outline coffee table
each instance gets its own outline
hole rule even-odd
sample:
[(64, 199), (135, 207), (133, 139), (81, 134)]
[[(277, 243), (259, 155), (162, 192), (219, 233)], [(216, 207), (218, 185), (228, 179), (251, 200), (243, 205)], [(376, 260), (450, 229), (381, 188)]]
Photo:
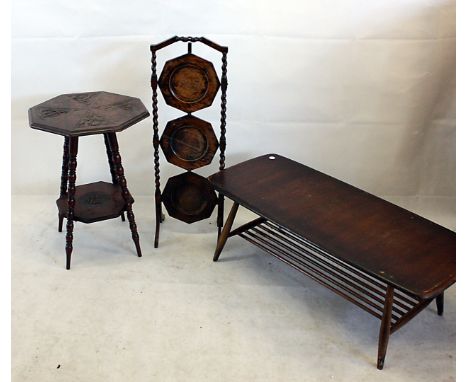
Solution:
[[(298, 270), (381, 320), (378, 348), (377, 369), (383, 368), (389, 337), (436, 299), (438, 315), (443, 315), (443, 292), (455, 282), (455, 233), (418, 215), (325, 174), (277, 154), (269, 154), (246, 161), (214, 174), (209, 178), (215, 189), (234, 201), (233, 205), (217, 243), (213, 261), (217, 261), (228, 238), (238, 235)], [(231, 231), (239, 205), (256, 213), (259, 217)]]

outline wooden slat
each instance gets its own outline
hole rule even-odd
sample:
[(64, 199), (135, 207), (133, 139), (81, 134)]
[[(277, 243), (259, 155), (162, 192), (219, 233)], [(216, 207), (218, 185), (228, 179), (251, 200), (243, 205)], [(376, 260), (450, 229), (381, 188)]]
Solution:
[(233, 236), (238, 235), (243, 232), (252, 228), (266, 221), (265, 220), (263, 217), (259, 217), (245, 224), (240, 226), (229, 233), (228, 237), (232, 237)]
[(358, 306), (372, 315), (380, 319), (382, 315), (374, 311), (365, 305), (347, 295), (337, 288), (325, 282), (318, 277), (313, 273), (301, 268), (297, 265), (286, 258), (279, 255), (274, 251), (267, 247), (260, 244), (250, 237), (245, 235), (245, 233), (240, 234), (241, 237), (255, 245), (263, 249), (270, 254), (275, 257), (289, 265), (297, 270), (313, 279), (317, 282), (331, 290), (342, 297)]
[[(233, 230), (229, 236), (238, 235), (315, 280), (380, 319), (383, 311), (384, 301), (381, 288), (385, 287), (380, 281), (366, 275), (360, 271), (336, 259), (329, 254), (316, 248), (305, 240), (292, 234), (283, 228), (259, 217)], [(395, 291), (395, 299), (393, 299), (391, 320), (392, 326), (392, 332), (409, 320), (420, 311), (421, 301), (403, 291)]]
[[(294, 248), (294, 243), (289, 242), (289, 247), (285, 245), (286, 241), (284, 240), (278, 240), (273, 236), (271, 231), (269, 231), (269, 240), (275, 243), (276, 246), (281, 247), (286, 251), (293, 252), (294, 256), (302, 258), (307, 265), (309, 263), (315, 267), (317, 267), (330, 275), (363, 294), (364, 294), (373, 299), (378, 303), (382, 305), (384, 304), (384, 299), (370, 292), (366, 289), (367, 285), (359, 284), (357, 283), (355, 278), (351, 278), (349, 274), (343, 273), (339, 273), (339, 268), (308, 252), (309, 257), (304, 256)], [(404, 316), (405, 312), (398, 308), (394, 307), (394, 311), (399, 314)], [(252, 232), (260, 233), (260, 229), (254, 228)], [(263, 226), (258, 228), (264, 228)]]
[[(300, 236), (285, 228), (266, 220), (265, 225), (269, 226), (278, 231), (278, 233), (284, 236), (288, 236), (289, 235), (296, 239), (301, 245), (325, 257), (329, 260), (336, 263), (341, 267), (355, 274), (359, 277), (369, 282), (369, 284), (382, 289), (376, 289), (378, 294), (384, 297), (387, 286), (384, 282), (376, 278), (372, 277), (340, 260), (334, 257), (325, 251), (316, 246)], [(415, 297), (409, 295), (405, 292), (397, 290), (394, 291), (394, 302), (407, 309), (412, 307), (420, 301)], [(406, 306), (401, 304), (399, 300), (395, 300), (397, 296), (402, 302), (406, 303)]]
[[(274, 251), (276, 258), (286, 258), (289, 262), (290, 265), (296, 263), (303, 272), (310, 276), (314, 274), (327, 281), (326, 285), (330, 286), (331, 285), (338, 286), (341, 290), (346, 292), (349, 295), (355, 297), (348, 300), (353, 301), (361, 300), (361, 301), (382, 313), (384, 305), (380, 305), (366, 297), (358, 293), (347, 284), (344, 282), (339, 282), (330, 276), (329, 272), (321, 270), (315, 263), (308, 263), (293, 256), (263, 238), (256, 235), (250, 231), (240, 235), (242, 237), (249, 237), (255, 240), (256, 245), (269, 250), (266, 252), (273, 254)], [(394, 315), (395, 320), (399, 318), (398, 316)]]

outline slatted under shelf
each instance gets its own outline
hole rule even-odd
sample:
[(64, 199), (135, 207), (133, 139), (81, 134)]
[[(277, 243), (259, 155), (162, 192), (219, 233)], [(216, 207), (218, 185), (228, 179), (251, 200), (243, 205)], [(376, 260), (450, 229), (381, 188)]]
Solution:
[[(382, 318), (387, 285), (382, 281), (334, 257), (298, 235), (276, 224), (260, 218), (231, 233), (238, 235), (318, 282), (378, 318)], [(431, 301), (423, 301), (400, 290), (395, 289), (392, 310), (392, 331), (396, 330)]]

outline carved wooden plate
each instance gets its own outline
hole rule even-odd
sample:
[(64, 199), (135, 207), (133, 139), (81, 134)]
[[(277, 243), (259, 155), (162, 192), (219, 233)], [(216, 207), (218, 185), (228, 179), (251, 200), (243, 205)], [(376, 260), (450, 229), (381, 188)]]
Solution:
[(212, 127), (210, 123), (193, 116), (186, 116), (170, 121), (167, 125), (162, 135), (160, 144), (167, 161), (182, 168), (189, 170), (198, 168), (210, 164), (217, 150), (219, 144)]
[(205, 178), (199, 175), (189, 172), (173, 177), (169, 179), (162, 195), (162, 199), (167, 211), (170, 216), (187, 223), (191, 223), (205, 219), (211, 216), (213, 210), (217, 203), (217, 196), (210, 182)]
[(158, 82), (160, 89), (167, 104), (185, 112), (193, 112), (208, 107), (212, 104), (220, 85), (216, 72), (212, 63), (204, 59), (193, 54), (189, 53), (166, 62)]

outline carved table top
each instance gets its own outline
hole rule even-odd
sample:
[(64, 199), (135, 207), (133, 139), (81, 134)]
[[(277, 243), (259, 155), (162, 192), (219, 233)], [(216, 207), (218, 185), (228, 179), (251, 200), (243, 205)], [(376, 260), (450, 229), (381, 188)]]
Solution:
[(121, 131), (149, 116), (148, 112), (140, 99), (103, 91), (95, 92), (64, 94), (48, 100), (29, 109), (29, 122), (31, 128), (66, 136), (79, 136)]

